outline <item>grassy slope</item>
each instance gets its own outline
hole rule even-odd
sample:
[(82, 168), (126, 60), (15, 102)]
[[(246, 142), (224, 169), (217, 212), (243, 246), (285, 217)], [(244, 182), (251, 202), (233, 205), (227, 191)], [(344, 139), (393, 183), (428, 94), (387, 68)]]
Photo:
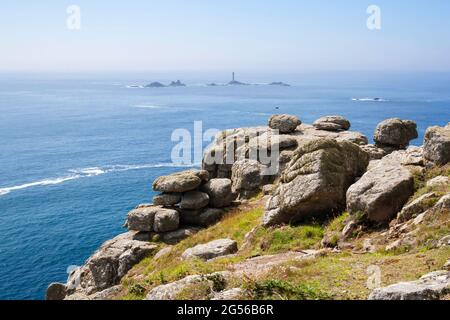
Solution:
[[(306, 222), (301, 225), (265, 229), (259, 226), (263, 210), (263, 200), (259, 197), (242, 206), (231, 210), (221, 222), (204, 230), (174, 246), (169, 254), (157, 260), (149, 257), (133, 268), (122, 282), (125, 288), (122, 299), (142, 299), (149, 290), (158, 285), (174, 281), (193, 274), (208, 274), (213, 272), (226, 270), (229, 265), (242, 261), (250, 257), (313, 248), (320, 248), (320, 242), (325, 231), (341, 229), (345, 214), (327, 222)], [(311, 260), (301, 261), (291, 261), (253, 279), (247, 278), (233, 280), (228, 286), (233, 287), (239, 286), (248, 289), (249, 295), (245, 298), (254, 299), (366, 299), (370, 292), (366, 284), (368, 277), (367, 271), (369, 266), (378, 266), (381, 270), (381, 280), (383, 286), (402, 281), (415, 280), (425, 273), (440, 269), (450, 256), (450, 248), (433, 249), (428, 245), (431, 239), (435, 240), (450, 232), (450, 213), (446, 212), (436, 216), (436, 220), (421, 226), (418, 233), (419, 243), (417, 247), (390, 253), (384, 251), (380, 246), (375, 253), (358, 254), (347, 251), (332, 253)], [(196, 260), (181, 261), (179, 257), (187, 248), (219, 238), (231, 238), (237, 241), (240, 248), (246, 242), (245, 248), (236, 255), (207, 262)], [(424, 181), (441, 174), (450, 176), (449, 166), (444, 168), (431, 170), (424, 175), (417, 176), (417, 192), (413, 199), (430, 190), (424, 186)], [(357, 247), (366, 238), (376, 239), (380, 237), (381, 231), (366, 231), (350, 241)], [(197, 288), (191, 292), (182, 294), (179, 298), (205, 298), (206, 288)], [(254, 230), (252, 239), (244, 242), (244, 237), (250, 230)], [(449, 192), (447, 188), (438, 192)]]

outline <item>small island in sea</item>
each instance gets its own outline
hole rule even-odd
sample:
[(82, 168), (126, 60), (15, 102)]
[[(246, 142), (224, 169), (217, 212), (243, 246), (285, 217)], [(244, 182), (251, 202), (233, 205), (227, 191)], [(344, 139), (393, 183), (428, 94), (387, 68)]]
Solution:
[(159, 88), (166, 87), (165, 85), (159, 82), (153, 82), (144, 86), (146, 88)]
[[(130, 85), (126, 87), (131, 88), (154, 88), (177, 87), (186, 87), (187, 85), (179, 80), (175, 81), (172, 81), (170, 84), (166, 85), (160, 82), (156, 81), (149, 84), (143, 86), (135, 85)], [(232, 72), (232, 79), (228, 83), (220, 84), (214, 83), (214, 82), (206, 84), (206, 86), (210, 87), (225, 86), (242, 86), (259, 85), (257, 84), (247, 83), (236, 80), (235, 76), (235, 72)], [(290, 87), (291, 85), (284, 82), (278, 81), (276, 82), (272, 82), (268, 84), (263, 84), (265, 85), (276, 86), (286, 87)]]
[(179, 80), (176, 81), (172, 81), (169, 85), (171, 87), (184, 87), (187, 85), (183, 83)]
[(282, 82), (273, 82), (268, 85), (275, 86), (279, 86), (290, 87), (290, 85), (286, 83)]

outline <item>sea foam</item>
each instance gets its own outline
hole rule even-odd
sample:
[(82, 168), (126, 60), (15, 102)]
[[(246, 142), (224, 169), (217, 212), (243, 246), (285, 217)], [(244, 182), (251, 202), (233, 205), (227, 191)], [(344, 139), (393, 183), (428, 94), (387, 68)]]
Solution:
[(16, 186), (0, 188), (0, 196), (6, 195), (13, 191), (17, 191), (33, 187), (55, 185), (69, 181), (84, 178), (93, 177), (109, 173), (129, 171), (130, 170), (138, 170), (145, 169), (169, 167), (192, 168), (198, 165), (186, 165), (170, 163), (160, 163), (158, 164), (147, 164), (125, 165), (108, 165), (100, 167), (91, 167), (76, 169), (72, 169), (68, 170), (68, 174), (54, 178), (49, 178), (19, 185)]

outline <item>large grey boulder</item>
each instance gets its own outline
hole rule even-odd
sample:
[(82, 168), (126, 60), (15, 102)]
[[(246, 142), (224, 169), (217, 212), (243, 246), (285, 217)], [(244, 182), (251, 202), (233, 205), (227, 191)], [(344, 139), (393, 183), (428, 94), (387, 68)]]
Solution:
[(439, 127), (437, 126), (428, 128), (425, 135), (424, 144), (424, 155), (426, 159), (438, 165), (443, 165), (447, 164), (450, 160), (450, 123), (443, 127)]
[(214, 258), (231, 254), (238, 252), (237, 242), (233, 240), (229, 239), (218, 239), (220, 240), (215, 240), (205, 244), (201, 244), (196, 246), (192, 248), (187, 249), (182, 255), (182, 259), (198, 258), (204, 260), (209, 260)]
[(298, 117), (292, 115), (282, 114), (280, 115), (273, 115), (269, 120), (269, 127), (272, 129), (279, 130), (279, 133), (291, 133), (295, 131), (297, 127), (297, 126), (301, 125), (302, 122), (300, 121)]
[(67, 291), (69, 296), (77, 292), (89, 295), (106, 289), (118, 284), (122, 278), (132, 267), (146, 257), (152, 254), (157, 250), (158, 246), (144, 241), (133, 240), (136, 234), (135, 232), (130, 232), (120, 235), (104, 243), (86, 262), (83, 266), (72, 271), (69, 276), (67, 283)]
[(62, 300), (66, 297), (67, 293), (67, 287), (65, 284), (59, 283), (51, 283), (48, 287), (46, 293), (46, 300), (55, 301)]
[(225, 207), (230, 206), (234, 198), (232, 190), (232, 181), (229, 179), (223, 178), (225, 179), (212, 179), (208, 182), (202, 186), (201, 190), (209, 195), (209, 203), (210, 207), (217, 208), (221, 208)]
[(250, 198), (255, 195), (259, 192), (262, 185), (263, 180), (261, 174), (261, 164), (255, 160), (246, 159), (235, 162), (232, 167), (232, 192), (238, 195), (240, 199), (246, 199)]
[(369, 156), (356, 145), (346, 141), (339, 142), (329, 139), (314, 139), (297, 148), (293, 154), (292, 159), (283, 173), (278, 187), (268, 201), (262, 223), (267, 226), (294, 221), (313, 215), (328, 214), (345, 206), (345, 192), (355, 179), (363, 174), (368, 164)]
[(173, 206), (177, 204), (181, 201), (181, 194), (179, 193), (165, 193), (157, 195), (153, 198), (153, 204), (157, 206)]
[(341, 116), (326, 116), (320, 118), (313, 123), (313, 125), (316, 129), (320, 130), (331, 131), (342, 131), (349, 130), (351, 125), (349, 120)]
[(406, 148), (411, 140), (418, 138), (417, 127), (415, 122), (408, 120), (402, 120), (397, 118), (393, 118), (382, 121), (377, 127), (375, 131), (374, 138), (376, 145), (381, 147), (385, 146), (389, 146), (394, 147), (400, 149)]
[(154, 218), (157, 212), (162, 209), (161, 207), (151, 206), (143, 206), (145, 207), (140, 207), (129, 212), (128, 215), (126, 225), (128, 230), (144, 232), (148, 232), (153, 231)]
[(156, 191), (168, 193), (180, 193), (189, 191), (194, 190), (199, 187), (202, 182), (206, 182), (209, 178), (208, 172), (204, 170), (188, 170), (165, 176), (161, 176), (156, 179), (153, 184), (153, 189)]
[(399, 164), (393, 162), (381, 160), (376, 166), (369, 170), (354, 184), (347, 190), (347, 208), (351, 214), (361, 214), (371, 222), (380, 223), (385, 223), (390, 221), (402, 208), (409, 198), (414, 192), (414, 180), (411, 172)]
[(201, 209), (205, 207), (209, 204), (209, 198), (208, 194), (203, 192), (197, 191), (189, 191), (191, 192), (184, 193), (181, 200), (180, 205), (179, 205), (181, 209), (192, 210), (196, 210)]
[(449, 293), (450, 293), (450, 275), (448, 271), (436, 271), (438, 272), (433, 272), (424, 276), (419, 280), (415, 281), (398, 283), (387, 287), (375, 289), (369, 296), (369, 300), (437, 300), (441, 297)]
[(169, 209), (161, 209), (155, 214), (154, 221), (154, 231), (158, 233), (161, 233), (173, 231), (178, 229), (180, 222), (179, 214), (177, 210)]

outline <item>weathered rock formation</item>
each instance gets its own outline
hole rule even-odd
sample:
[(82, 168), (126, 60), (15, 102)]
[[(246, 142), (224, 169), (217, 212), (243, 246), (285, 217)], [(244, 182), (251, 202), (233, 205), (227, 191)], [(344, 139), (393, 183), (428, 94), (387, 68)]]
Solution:
[(198, 245), (192, 248), (187, 249), (182, 255), (182, 259), (198, 258), (204, 260), (209, 260), (214, 258), (231, 254), (235, 253), (238, 249), (236, 241), (229, 239), (220, 239), (204, 244)]
[[(155, 253), (157, 249), (157, 245), (145, 241), (135, 240), (137, 232), (128, 232), (104, 243), (86, 262), (82, 267), (76, 269), (71, 272), (65, 285), (59, 284), (52, 284), (47, 291), (47, 297), (53, 299), (70, 298), (70, 295), (89, 296), (114, 286), (118, 284), (122, 278), (133, 266), (144, 258)], [(66, 296), (63, 297), (64, 289), (64, 285), (66, 290)]]
[(394, 163), (382, 160), (379, 164), (365, 173), (355, 184), (351, 185), (347, 192), (347, 208), (350, 213), (355, 214), (362, 214), (368, 220), (375, 223), (387, 223), (400, 211), (409, 198), (414, 192), (414, 180), (412, 175), (409, 171), (399, 164)]
[(424, 148), (424, 155), (426, 159), (438, 165), (444, 165), (450, 161), (450, 123), (443, 127), (439, 127), (437, 126), (428, 128), (425, 135)]
[[(156, 178), (152, 188), (160, 193), (154, 197), (152, 204), (143, 204), (130, 211), (125, 225), (130, 231), (106, 242), (87, 260), (85, 264), (71, 273), (66, 284), (52, 283), (47, 290), (47, 300), (107, 299), (121, 290), (120, 281), (131, 268), (144, 258), (155, 254), (158, 247), (155, 243), (175, 244), (222, 219), (229, 208), (262, 192), (268, 199), (263, 219), (264, 226), (295, 222), (308, 217), (342, 212), (346, 207), (351, 214), (342, 224), (343, 229), (338, 230), (339, 242), (344, 242), (367, 226), (366, 221), (378, 224), (386, 224), (396, 217), (386, 235), (390, 242), (382, 243), (386, 250), (394, 250), (406, 244), (414, 243), (414, 226), (420, 225), (435, 215), (450, 210), (450, 194), (444, 195), (450, 178), (441, 176), (427, 182), (427, 187), (440, 190), (425, 194), (413, 201), (409, 200), (414, 191), (413, 173), (425, 175), (428, 166), (448, 164), (450, 126), (429, 128), (426, 135), (424, 147), (405, 147), (417, 136), (416, 123), (407, 120), (389, 119), (379, 124), (375, 132), (375, 145), (368, 145), (368, 139), (360, 133), (349, 131), (350, 121), (340, 116), (327, 116), (319, 119), (312, 125), (303, 124), (296, 116), (277, 115), (270, 118), (269, 126), (226, 130), (220, 133), (204, 156), (201, 170), (188, 170)], [(435, 274), (413, 283), (401, 284), (375, 290), (371, 299), (386, 299), (435, 298), (443, 295), (442, 284), (449, 280), (441, 274)], [(222, 299), (242, 296), (243, 290), (237, 288), (215, 293), (213, 276), (190, 276), (176, 282), (162, 285), (151, 290), (146, 299), (175, 299), (184, 290), (197, 285), (211, 286), (209, 298)], [(219, 239), (187, 249), (180, 258), (209, 260), (236, 253), (238, 249), (236, 241), (229, 239)], [(295, 252), (278, 255), (253, 258), (234, 266), (233, 275), (256, 274), (285, 261), (307, 258), (310, 254)], [(374, 244), (371, 239), (364, 239), (363, 252), (373, 252), (378, 244)], [(244, 248), (262, 227), (258, 226), (247, 235), (242, 246)], [(450, 240), (444, 237), (432, 245), (447, 246)], [(154, 259), (159, 259), (170, 252), (170, 248), (162, 250)], [(266, 163), (267, 158), (276, 163), (276, 170), (268, 170), (273, 163)], [(329, 245), (337, 246), (330, 238)]]
[(266, 210), (263, 220), (264, 225), (271, 225), (295, 221), (310, 215), (328, 213), (341, 209), (345, 203), (345, 192), (355, 179), (363, 174), (369, 161), (369, 156), (356, 145), (347, 141), (341, 142), (328, 139), (315, 139), (299, 147), (294, 153), (291, 161), (282, 175), (280, 184), (266, 204)]
[(230, 206), (234, 198), (232, 190), (232, 181), (229, 179), (223, 178), (225, 179), (212, 179), (204, 185), (202, 186), (201, 190), (207, 194), (208, 194), (210, 201), (210, 207), (215, 208), (221, 208)]
[(279, 132), (283, 134), (286, 133), (291, 133), (295, 131), (297, 127), (301, 124), (301, 122), (298, 118), (298, 117), (290, 115), (283, 114), (281, 115), (276, 115), (272, 116), (269, 120), (269, 127), (272, 129), (279, 130)]
[(408, 147), (410, 141), (418, 137), (417, 126), (415, 122), (408, 120), (403, 120), (396, 118), (385, 120), (378, 125), (375, 132), (374, 136), (374, 140), (377, 146), (382, 147), (392, 147), (400, 149)]
[(349, 130), (351, 125), (349, 121), (345, 118), (341, 116), (326, 116), (321, 118), (320, 118), (313, 123), (313, 125), (316, 129), (321, 130), (332, 131), (336, 131)]

